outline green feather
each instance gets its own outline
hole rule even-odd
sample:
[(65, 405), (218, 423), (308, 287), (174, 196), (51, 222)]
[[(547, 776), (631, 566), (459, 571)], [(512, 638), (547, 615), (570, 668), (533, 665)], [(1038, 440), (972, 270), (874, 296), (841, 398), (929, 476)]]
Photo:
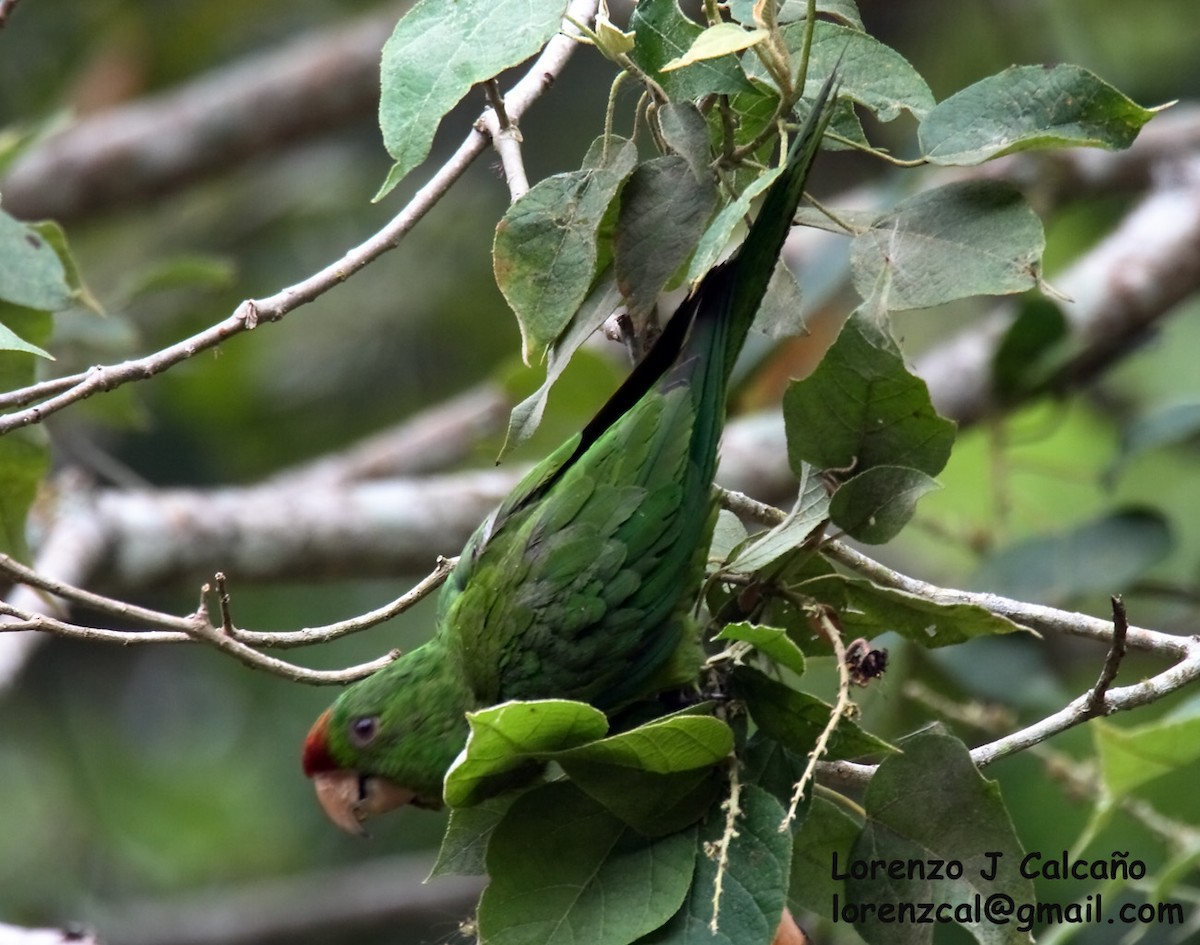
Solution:
[[(334, 704), (327, 727), (328, 753), (342, 767), (389, 778), (416, 791), (421, 804), (440, 803), (442, 776), (465, 741), (467, 711), (506, 700), (553, 697), (581, 699), (607, 711), (697, 674), (700, 651), (688, 613), (699, 583), (716, 512), (712, 489), (729, 376), (781, 250), (831, 110), (827, 82), (736, 257), (710, 271), (681, 306), (649, 353), (585, 429), (529, 473), (471, 538), (440, 597), (435, 638), (345, 692)], [(365, 746), (354, 745), (350, 726), (364, 716), (378, 716), (377, 735)]]

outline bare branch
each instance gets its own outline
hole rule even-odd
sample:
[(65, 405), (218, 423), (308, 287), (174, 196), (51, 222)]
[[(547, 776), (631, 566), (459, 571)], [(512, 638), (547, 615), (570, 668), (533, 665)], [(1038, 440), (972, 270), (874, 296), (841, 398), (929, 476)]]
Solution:
[(411, 854), (372, 858), (336, 868), (258, 881), (241, 881), (230, 886), (166, 897), (135, 899), (98, 907), (95, 923), (106, 937), (123, 945), (251, 945), (284, 942), (324, 943), (336, 937), (361, 937), (384, 931), (394, 942), (426, 941), (430, 929), (442, 926), (448, 933), (477, 903), (482, 882), (477, 877), (441, 877), (437, 883), (424, 884), (430, 866), (426, 855)]
[(50, 217), (62, 221), (166, 193), (196, 179), (350, 122), (371, 120), (379, 99), (379, 54), (406, 3), (335, 29), (316, 30), (272, 51), (247, 58), (159, 95), (87, 116), (29, 150), (16, 161), (3, 184), (5, 210), (26, 220)]
[(499, 157), (509, 186), (511, 202), (515, 202), (530, 189), (521, 151), (522, 137), (518, 128), (507, 113), (497, 82), (493, 78), (485, 86), (491, 110), (484, 113), (476, 124), (477, 129), (488, 134)]
[[(377, 233), (323, 269), (269, 297), (244, 301), (228, 318), (184, 340), (147, 356), (118, 364), (91, 368), (76, 384), (38, 404), (0, 417), (0, 434), (44, 420), (48, 416), (93, 394), (154, 376), (238, 334), (283, 318), (290, 312), (324, 294), (398, 244), (485, 148), (487, 136), (473, 129), (455, 153), (414, 196), (407, 206)], [(505, 99), (506, 111), (515, 122), (559, 74), (577, 44), (574, 40), (561, 33), (550, 40), (527, 74), (516, 84)], [(567, 11), (575, 16), (590, 16), (595, 0), (573, 0)], [(27, 396), (25, 391), (14, 393), (14, 397)]]
[[(1107, 691), (1101, 714), (1106, 715), (1143, 706), (1170, 695), (1200, 678), (1200, 637), (1178, 638), (1182, 659), (1165, 671), (1139, 683)], [(1088, 691), (1062, 709), (1029, 726), (971, 750), (972, 761), (978, 768), (1031, 748), (1064, 731), (1088, 721), (1094, 716), (1091, 710), (1092, 691)], [(878, 766), (839, 761), (820, 765), (818, 771), (822, 781), (847, 786), (864, 786), (873, 775)]]
[[(218, 587), (223, 626), (217, 627), (198, 614), (188, 633), (193, 639), (208, 643), (251, 668), (259, 669), (290, 680), (317, 685), (340, 685), (368, 676), (393, 661), (400, 655), (400, 651), (394, 649), (378, 659), (342, 670), (327, 671), (307, 669), (264, 654), (242, 642), (233, 635), (228, 597), (223, 588)], [(218, 579), (223, 585), (223, 575)], [(203, 590), (210, 590), (207, 584)]]
[[(828, 556), (883, 586), (899, 589), (937, 603), (950, 605), (967, 604), (981, 607), (1033, 630), (1078, 636), (1109, 643), (1113, 640), (1113, 627), (1109, 622), (1083, 614), (1016, 600), (995, 594), (943, 588), (893, 570), (840, 542), (829, 542), (821, 547)], [(1186, 638), (1144, 628), (1127, 628), (1127, 639), (1130, 646), (1173, 660), (1185, 660), (1194, 649)]]
[[(99, 939), (90, 931), (71, 928), (26, 928), (0, 923), (0, 945), (101, 945)], [(4, 20), (6, 0), (0, 0), (0, 27), (4, 26)]]

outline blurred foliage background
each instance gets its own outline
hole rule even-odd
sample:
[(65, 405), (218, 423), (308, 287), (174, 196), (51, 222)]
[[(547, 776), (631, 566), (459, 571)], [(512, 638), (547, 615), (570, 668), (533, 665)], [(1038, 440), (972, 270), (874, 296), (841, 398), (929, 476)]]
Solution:
[[(317, 871), (316, 887), (337, 899), (339, 868), (414, 851), (430, 860), (443, 824), (439, 815), (410, 810), (380, 821), (369, 844), (342, 837), (320, 816), (298, 762), (301, 737), (331, 693), (254, 674), (227, 658), (196, 647), (117, 648), (53, 641), (40, 648), (12, 689), (0, 695), (0, 921), (39, 926), (74, 921), (95, 926), (110, 944), (247, 940), (246, 927), (218, 932), (223, 907), (236, 927), (238, 895), (305, 889), (270, 885)], [(530, 387), (539, 372), (519, 368), (517, 329), (490, 277), (490, 238), (509, 196), (490, 158), (478, 162), (400, 248), (274, 329), (241, 337), (156, 379), (88, 402), (52, 424), (57, 461), (118, 482), (209, 484), (246, 482), (335, 449), (486, 378), (519, 376)], [(882, 556), (905, 572), (952, 586), (973, 586), (1105, 614), (1107, 593), (1123, 589), (1135, 623), (1194, 633), (1200, 567), (1197, 456), (1194, 442), (1143, 454), (1111, 475), (1126, 421), (1162, 403), (1200, 399), (1200, 312), (1195, 301), (1082, 397), (1035, 403), (1002, 424), (978, 425), (962, 435), (938, 493), (923, 502), (917, 521)], [(378, 206), (369, 202), (389, 168), (373, 115), (368, 109), (337, 128), (161, 198), (68, 222), (68, 233), (88, 284), (109, 315), (74, 313), (59, 318), (53, 348), (64, 370), (150, 351), (224, 317), (246, 296), (270, 293), (319, 268), (380, 227), (425, 179), (420, 170)], [(331, 27), (378, 7), (362, 0), (195, 4), (176, 0), (25, 1), (0, 34), (0, 136), (152, 94), (310, 30)], [(1143, 104), (1200, 97), (1200, 22), (1193, 0), (859, 0), (868, 29), (911, 59), (940, 98), (1011, 63), (1072, 61), (1088, 67)], [(900, 692), (904, 679), (920, 679), (951, 697), (996, 700), (1027, 722), (1060, 707), (1094, 681), (1103, 652), (1070, 641), (1002, 639), (928, 654), (892, 644), (893, 668), (862, 700), (867, 728), (892, 738), (928, 721), (931, 712)], [(585, 50), (522, 125), (531, 180), (576, 166), (602, 121), (609, 65)], [(238, 619), (245, 626), (286, 629), (338, 620), (395, 597), (415, 576), (392, 580), (235, 588)], [(1086, 803), (1047, 789), (1042, 761), (1027, 756), (995, 766), (1019, 833), (1031, 849), (1062, 850), (1088, 817)], [(1154, 514), (1145, 549), (1086, 540), (1082, 562), (1062, 542), (1042, 548), (1042, 558), (997, 563), (995, 552), (1039, 536), (1058, 536), (1128, 506)], [(1133, 198), (1119, 195), (1060, 208), (1048, 220), (1048, 279), (1101, 235)], [(311, 665), (346, 666), (427, 634), (431, 611), (425, 605), (402, 620), (305, 655)], [(556, 391), (539, 448), (586, 416), (622, 367), (584, 354), (586, 381)], [(985, 302), (907, 316), (900, 329), (912, 353), (986, 309)], [(1159, 842), (1119, 816), (1096, 849), (1127, 849), (1153, 866)], [(831, 192), (886, 172), (843, 157), (821, 167), (822, 187)], [(444, 123), (430, 167), (447, 157), (483, 103), (476, 95)], [(195, 585), (161, 592), (150, 604), (183, 613), (195, 606)], [(1149, 799), (1174, 812), (1195, 782), (1155, 784)], [(448, 910), (410, 942), (452, 939), (459, 916)], [(1089, 732), (1077, 729), (1054, 741), (1057, 751), (1087, 750)], [(911, 127), (882, 130), (899, 153), (912, 153)], [(396, 940), (396, 935), (348, 926), (345, 941)], [(1185, 702), (1184, 694), (1119, 723), (1133, 725)], [(1043, 894), (1064, 902), (1079, 890), (1060, 882)], [(856, 941), (845, 929), (820, 933), (819, 941)], [(1113, 941), (1086, 929), (1079, 942)], [(499, 442), (478, 450), (488, 463)]]

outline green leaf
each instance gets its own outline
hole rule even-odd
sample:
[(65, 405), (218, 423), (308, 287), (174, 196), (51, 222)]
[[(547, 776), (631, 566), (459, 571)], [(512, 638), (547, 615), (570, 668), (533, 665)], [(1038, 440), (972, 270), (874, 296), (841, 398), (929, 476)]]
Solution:
[(550, 343), (547, 350), (545, 379), (535, 392), (516, 405), (511, 412), (504, 443), (500, 453), (501, 458), (532, 435), (541, 422), (551, 389), (571, 362), (574, 354), (620, 305), (621, 294), (613, 271), (610, 266), (604, 272), (559, 336)]
[(25, 527), (28, 513), (36, 497), (39, 486), (49, 469), (49, 453), (46, 436), (41, 428), (12, 431), (0, 439), (0, 552), (28, 561)]
[(0, 300), (20, 306), (43, 311), (58, 311), (71, 306), (73, 299), (65, 268), (52, 243), (35, 229), (0, 211)]
[(607, 731), (608, 721), (604, 713), (585, 703), (552, 699), (532, 701), (507, 702), (467, 715), (470, 731), (466, 747), (447, 773), (444, 789), (446, 803), (453, 807), (464, 806), (477, 802), (495, 780), (549, 754), (602, 738)]
[(804, 544), (806, 539), (828, 518), (829, 500), (823, 480), (810, 465), (803, 463), (800, 472), (800, 488), (797, 502), (782, 522), (763, 534), (757, 536), (742, 548), (725, 570), (744, 573), (757, 573)]
[[(855, 0), (817, 0), (816, 13), (842, 21), (846, 25), (862, 30), (863, 25)], [(783, 0), (776, 15), (777, 23), (784, 24), (804, 19), (807, 12), (807, 0)], [(753, 10), (758, 0), (729, 0), (728, 6), (732, 17), (737, 21), (746, 24), (754, 24)]]
[[(744, 700), (753, 721), (763, 733), (803, 756), (813, 749), (819, 736), (826, 726), (833, 710), (831, 706), (812, 695), (797, 691), (746, 665), (734, 669), (733, 680), (736, 696)], [(842, 718), (829, 741), (829, 747), (825, 759), (834, 760), (894, 750), (887, 742), (865, 732), (849, 719)]]
[(976, 637), (1022, 631), (1018, 625), (978, 605), (965, 603), (942, 604), (919, 595), (877, 585), (865, 579), (835, 574), (806, 581), (804, 593), (836, 608), (845, 635), (870, 638), (891, 631), (922, 647), (935, 648), (961, 643)]
[(614, 267), (631, 317), (640, 321), (652, 310), (660, 293), (694, 250), (716, 206), (716, 189), (709, 173), (697, 177), (685, 158), (670, 154), (642, 164), (631, 175), (622, 193), (614, 244)]
[[(796, 784), (802, 776), (807, 765), (806, 757), (790, 750), (785, 746), (759, 731), (752, 734), (747, 741), (741, 757), (743, 782), (753, 783), (772, 794), (777, 800), (786, 805), (790, 804)], [(807, 792), (797, 807), (796, 816), (791, 825), (793, 835), (799, 829), (811, 806), (812, 792)]]
[(711, 175), (710, 166), (710, 143), (708, 127), (705, 118), (692, 102), (677, 103), (669, 102), (659, 108), (657, 115), (661, 133), (671, 152), (684, 158), (697, 179)]
[(997, 181), (969, 181), (955, 183), (917, 194), (876, 219), (869, 229), (855, 237), (851, 247), (852, 279), (856, 290), (865, 298), (871, 297), (882, 277), (887, 277), (884, 301), (889, 311), (929, 307), (965, 297), (1017, 293), (1036, 287), (1045, 243), (1041, 222), (1020, 193), (1008, 183)]
[(661, 67), (661, 72), (669, 72), (705, 60), (716, 58), (746, 49), (766, 39), (770, 33), (763, 29), (744, 29), (734, 23), (724, 22), (703, 29), (696, 37), (686, 52), (669, 61)]
[(696, 859), (695, 829), (650, 840), (636, 833), (578, 787), (559, 781), (521, 795), (493, 833), (486, 860), (491, 881), (481, 900), (478, 913), (480, 938), (492, 945), (625, 945), (661, 926), (678, 911), (691, 885)]
[(520, 794), (510, 792), (500, 796), (488, 799), (470, 807), (451, 808), (448, 824), (429, 878), (447, 875), (486, 875), (486, 849), (494, 830)]
[(781, 260), (776, 263), (764, 297), (752, 326), (756, 332), (774, 340), (806, 334), (801, 289), (793, 272)]
[(814, 796), (807, 814), (794, 840), (789, 903), (794, 910), (810, 911), (829, 918), (833, 917), (831, 908), (832, 902), (846, 900), (845, 881), (834, 877), (830, 867), (833, 857), (837, 856), (840, 862), (848, 862), (854, 845), (862, 829), (862, 824), (849, 815), (844, 808), (831, 802), (822, 796)]
[(766, 191), (782, 171), (782, 167), (776, 166), (763, 173), (742, 191), (738, 198), (726, 205), (713, 219), (701, 238), (689, 266), (685, 281), (694, 286), (717, 263), (738, 226), (742, 224), (755, 197)]
[(561, 765), (580, 760), (637, 769), (648, 772), (664, 774), (711, 766), (724, 760), (733, 748), (733, 735), (727, 724), (711, 716), (674, 715), (650, 722), (631, 730), (556, 753), (554, 757)]
[(1041, 388), (1056, 376), (1065, 356), (1070, 333), (1068, 322), (1059, 307), (1047, 299), (1034, 298), (1023, 301), (1018, 314), (1003, 335), (992, 358), (992, 388), (1001, 403), (1015, 403)]
[(663, 88), (672, 101), (694, 101), (708, 94), (731, 94), (751, 88), (736, 59), (731, 55), (705, 60), (668, 72), (661, 71), (668, 62), (686, 54), (704, 29), (683, 14), (676, 0), (640, 0), (630, 19), (630, 29), (636, 33), (636, 42), (631, 57), (635, 63), (651, 75)]
[(973, 577), (972, 585), (1024, 600), (1051, 602), (1061, 602), (1090, 592), (1119, 593), (1169, 555), (1175, 544), (1169, 524), (1161, 513), (1144, 507), (1132, 507), (1115, 511), (1062, 533), (1035, 537), (1003, 549), (989, 556)]
[(917, 502), (922, 496), (941, 487), (935, 480), (919, 469), (899, 466), (874, 466), (842, 483), (831, 498), (829, 509), (830, 520), (853, 538), (869, 544), (883, 544), (895, 537), (914, 515)]
[(803, 675), (805, 668), (804, 654), (784, 629), (743, 622), (726, 625), (714, 639), (746, 642), (778, 664), (785, 667), (798, 675)]
[(791, 385), (784, 394), (783, 408), (791, 467), (798, 476), (803, 474), (803, 463), (810, 463), (820, 468), (866, 470), (879, 465), (910, 466), (935, 476), (946, 464), (954, 438), (954, 425), (935, 413), (925, 382), (909, 373), (893, 343), (879, 330), (866, 312), (860, 310), (852, 315), (812, 375)]
[[(697, 858), (694, 881), (682, 908), (665, 926), (640, 941), (639, 945), (766, 945), (772, 941), (783, 910), (791, 861), (791, 837), (778, 830), (786, 812), (774, 797), (753, 785), (742, 785), (736, 831), (730, 843), (723, 876), (717, 934), (710, 931), (718, 866), (714, 859), (701, 853)], [(716, 807), (700, 831), (699, 847), (702, 852), (720, 840), (725, 829), (725, 812)]]
[(691, 826), (701, 819), (713, 805), (723, 789), (725, 782), (718, 768), (710, 767), (656, 774), (636, 769), (576, 759), (562, 762), (562, 767), (573, 783), (625, 823), (647, 837), (665, 836)]
[[(864, 800), (867, 822), (851, 854), (852, 860), (882, 860), (906, 865), (910, 860), (955, 860), (964, 866), (961, 879), (921, 879), (875, 874), (875, 878), (847, 878), (845, 897), (838, 905), (867, 916), (867, 907), (900, 902), (969, 903), (992, 895), (1007, 896), (1015, 903), (1036, 902), (1031, 881), (1020, 876), (1019, 866), (1023, 853), (996, 783), (981, 777), (963, 743), (938, 731), (926, 731), (903, 742), (903, 754), (885, 758), (868, 785)], [(961, 922), (982, 945), (1027, 945), (1029, 933), (1018, 931), (1016, 922), (1003, 925), (985, 922), (978, 924)], [(871, 945), (896, 942), (897, 924), (870, 919), (854, 923), (858, 932)], [(990, 874), (994, 865), (998, 873), (993, 880), (983, 879), (982, 873)], [(838, 863), (839, 873), (849, 871), (851, 863)], [(990, 851), (1003, 854), (995, 862), (987, 855)], [(909, 937), (905, 941), (928, 940)]]
[(0, 323), (0, 351), (12, 351), (30, 353), (51, 360), (55, 360), (51, 354), (42, 348), (23, 339), (4, 324)]
[(1090, 727), (1100, 763), (1106, 795), (1111, 800), (1118, 800), (1161, 776), (1193, 765), (1200, 757), (1200, 715), (1190, 715), (1179, 718), (1169, 717), (1141, 726), (1119, 727), (1105, 720), (1098, 720)]
[(97, 313), (103, 313), (103, 308), (84, 282), (76, 260), (70, 248), (66, 233), (56, 221), (45, 220), (29, 224), (30, 228), (45, 240), (56, 253), (63, 268), (65, 282), (69, 291), (72, 303), (76, 303)]
[[(26, 541), (26, 520), (41, 483), (49, 468), (50, 458), (47, 435), (41, 425), (12, 431), (0, 438), (0, 551), (28, 561), (29, 557)], [(20, 308), (0, 302), (0, 324), (14, 326), (21, 339), (32, 339), (32, 343), (44, 344), (49, 340), (53, 327), (51, 316), (46, 312)], [(0, 351), (0, 391), (14, 390), (34, 383), (36, 364), (24, 350)]]
[(748, 535), (746, 528), (735, 514), (725, 509), (720, 509), (718, 515), (711, 542), (708, 557), (710, 562), (719, 564), (727, 561), (729, 557), (746, 539)]
[(919, 132), (920, 147), (931, 162), (946, 165), (974, 165), (1002, 155), (1025, 150), (1089, 145), (1114, 150), (1128, 147), (1154, 112), (1143, 108), (1086, 69), (1064, 63), (1053, 67), (1015, 66), (973, 84), (938, 104), (922, 122)]
[[(812, 96), (823, 80), (836, 68), (839, 82), (838, 96), (859, 103), (874, 113), (880, 121), (891, 122), (906, 110), (921, 120), (934, 106), (934, 98), (926, 82), (907, 60), (896, 51), (860, 30), (819, 20), (815, 26), (808, 77), (805, 88), (806, 95)], [(783, 28), (784, 39), (792, 50), (799, 51), (806, 25), (799, 21)]]
[(427, 157), (436, 131), (443, 117), (476, 85), (533, 56), (560, 28), (566, 3), (559, 0), (418, 0), (399, 22), (382, 50), (381, 75), (380, 125), (386, 147), (395, 163), (375, 199), (380, 199)]
[(588, 157), (598, 156), (603, 163), (543, 179), (511, 206), (497, 227), (493, 250), (496, 281), (517, 317), (521, 331), (526, 364), (536, 360), (561, 335), (586, 298), (595, 278), (598, 256), (597, 237), (607, 209), (636, 163), (636, 148), (630, 141), (615, 138), (595, 143)]

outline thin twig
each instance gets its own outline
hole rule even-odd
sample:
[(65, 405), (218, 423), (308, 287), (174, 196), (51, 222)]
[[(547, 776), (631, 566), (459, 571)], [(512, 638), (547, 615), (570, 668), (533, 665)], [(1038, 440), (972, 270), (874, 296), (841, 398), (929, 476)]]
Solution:
[[(839, 675), (838, 689), (835, 704), (823, 729), (808, 757), (805, 768), (795, 785), (786, 815), (779, 827), (779, 832), (787, 832), (797, 817), (798, 806), (803, 799), (806, 786), (815, 774), (817, 764), (828, 749), (829, 742), (842, 718), (852, 711), (854, 704), (850, 698), (851, 684), (850, 674), (840, 630), (826, 608), (807, 606), (806, 608), (812, 616), (815, 625), (833, 648)], [(801, 607), (805, 606), (802, 600), (794, 597), (794, 602)]]
[[(153, 627), (164, 628), (179, 631), (178, 639), (185, 639), (193, 618), (177, 616), (104, 596), (48, 577), (28, 567), (6, 554), (0, 553), (0, 571), (15, 582), (42, 590), (56, 597), (114, 617)], [(114, 631), (131, 637), (142, 635), (146, 631)]]
[(736, 759), (731, 759), (729, 767), (729, 795), (722, 804), (722, 808), (725, 812), (725, 822), (722, 836), (716, 841), (706, 846), (706, 854), (716, 862), (712, 903), (712, 917), (709, 923), (709, 930), (715, 936), (719, 930), (719, 918), (724, 876), (728, 869), (730, 845), (739, 835), (735, 825), (741, 814), (740, 800), (741, 786)]
[(1129, 627), (1126, 610), (1123, 600), (1118, 594), (1111, 598), (1113, 618), (1112, 624), (1113, 630), (1112, 641), (1099, 677), (1089, 695), (1087, 712), (1090, 717), (1107, 715), (1105, 696), (1118, 673), (1120, 665), (1126, 653), (1126, 639)]
[(382, 607), (343, 621), (323, 626), (292, 631), (252, 631), (241, 629), (235, 630), (234, 635), (240, 641), (254, 647), (290, 648), (322, 643), (378, 625), (406, 611), (442, 585), (459, 559), (438, 556), (435, 569), (406, 593)]
[[(124, 645), (156, 642), (186, 642), (194, 638), (197, 615), (179, 616), (142, 607), (82, 589), (44, 576), (6, 555), (0, 553), (0, 571), (16, 582), (40, 589), (66, 601), (112, 616), (150, 626), (153, 630), (92, 628), (60, 620), (0, 601), (0, 613), (13, 619), (0, 624), (0, 631), (35, 630), (97, 642), (112, 642)], [(218, 575), (218, 594), (222, 596), (222, 629), (237, 641), (251, 647), (293, 648), (323, 643), (376, 626), (408, 610), (439, 587), (453, 569), (458, 559), (439, 556), (433, 571), (401, 596), (379, 608), (336, 623), (291, 631), (254, 631), (234, 627), (228, 616), (228, 597), (224, 587), (224, 575)]]
[[(893, 570), (840, 542), (833, 541), (821, 546), (825, 555), (883, 586), (899, 589), (941, 604), (967, 604), (981, 607), (1035, 631), (1073, 635), (1109, 643), (1114, 635), (1111, 623), (1088, 615), (1016, 600), (995, 594), (943, 588)], [(1127, 633), (1128, 646), (1174, 660), (1186, 659), (1194, 652), (1195, 644), (1187, 638), (1143, 628), (1129, 627)]]
[[(455, 153), (384, 228), (323, 269), (267, 298), (244, 300), (229, 317), (192, 336), (149, 355), (117, 364), (90, 368), (77, 383), (36, 405), (0, 417), (0, 434), (41, 421), (68, 406), (93, 395), (135, 381), (148, 379), (260, 324), (280, 320), (295, 309), (319, 297), (397, 245), (487, 146), (488, 136), (473, 128)], [(504, 99), (506, 111), (514, 122), (549, 87), (577, 45), (574, 40), (561, 33), (551, 39), (535, 63)], [(590, 18), (595, 0), (573, 0), (567, 12), (577, 18)], [(19, 400), (28, 395), (28, 388), (10, 395)]]

